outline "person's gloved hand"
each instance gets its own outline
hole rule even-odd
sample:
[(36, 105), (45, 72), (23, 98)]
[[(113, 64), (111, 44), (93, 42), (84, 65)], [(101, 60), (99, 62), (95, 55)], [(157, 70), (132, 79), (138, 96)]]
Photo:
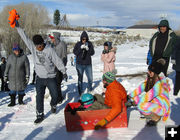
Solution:
[(85, 49), (86, 48), (85, 44), (82, 44), (81, 47), (81, 49)]
[(7, 82), (8, 81), (8, 77), (6, 76), (4, 76), (4, 82)]
[(66, 73), (64, 74), (63, 75), (63, 79), (67, 81), (68, 77)]
[(84, 49), (87, 51), (89, 50), (89, 48), (86, 44)]
[(103, 119), (99, 121), (95, 126), (95, 130), (98, 130), (107, 124), (109, 122), (105, 119)]
[(175, 65), (176, 65), (176, 60), (175, 59), (171, 59), (171, 63)]
[(104, 50), (103, 49), (102, 54), (105, 54), (107, 52)]
[(29, 82), (29, 76), (26, 76), (26, 79), (25, 84), (27, 85)]
[(126, 101), (125, 105), (127, 108), (132, 106), (136, 106), (136, 105), (132, 98), (128, 95), (127, 96), (127, 103)]
[(18, 21), (20, 17), (15, 9), (12, 10), (8, 13), (10, 14), (8, 20), (10, 21), (8, 22), (13, 29), (16, 25), (17, 24), (18, 24), (17, 20)]

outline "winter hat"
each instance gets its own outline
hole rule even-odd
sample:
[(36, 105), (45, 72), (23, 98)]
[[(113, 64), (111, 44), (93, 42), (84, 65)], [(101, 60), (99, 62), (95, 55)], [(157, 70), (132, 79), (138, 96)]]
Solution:
[(33, 38), (33, 42), (35, 45), (39, 45), (44, 43), (44, 40), (41, 35), (34, 35)]
[(165, 60), (161, 58), (161, 59), (156, 60), (158, 61), (153, 61), (152, 63), (148, 68), (148, 70), (153, 72), (159, 75), (163, 70), (164, 66), (166, 62)]
[(107, 72), (103, 74), (102, 79), (108, 82), (108, 83), (112, 83), (115, 79), (115, 74), (114, 74), (111, 72)]
[(168, 20), (161, 20), (158, 26), (158, 28), (163, 27), (161, 26), (166, 26), (168, 29), (169, 27), (170, 29)]
[(49, 38), (51, 39), (55, 39), (53, 35), (52, 37), (49, 33)]
[(20, 50), (20, 46), (18, 44), (14, 44), (13, 47), (13, 51), (18, 50)]
[(107, 42), (104, 43), (104, 46), (108, 46), (108, 50), (111, 50), (112, 48), (112, 42), (107, 41)]

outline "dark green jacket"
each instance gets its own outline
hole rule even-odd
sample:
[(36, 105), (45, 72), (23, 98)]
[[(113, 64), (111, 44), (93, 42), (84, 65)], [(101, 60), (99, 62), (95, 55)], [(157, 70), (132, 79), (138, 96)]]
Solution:
[[(176, 37), (177, 38), (175, 33), (171, 30), (169, 30), (168, 39), (163, 53), (163, 57), (170, 57), (172, 53), (172, 51), (176, 41)], [(156, 40), (158, 35), (160, 32), (159, 31), (155, 33), (151, 39), (149, 45), (150, 52), (152, 57), (154, 56), (155, 48), (156, 44)]]

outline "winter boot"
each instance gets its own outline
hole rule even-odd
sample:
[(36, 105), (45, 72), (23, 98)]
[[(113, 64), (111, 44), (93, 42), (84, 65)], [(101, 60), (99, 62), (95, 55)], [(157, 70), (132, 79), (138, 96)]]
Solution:
[(56, 106), (51, 106), (51, 113), (54, 113), (55, 115), (56, 111)]
[(151, 127), (152, 126), (156, 126), (159, 121), (161, 120), (161, 117), (154, 113), (150, 113), (152, 114), (146, 116), (146, 115), (144, 116), (148, 119), (147, 120), (146, 126)]
[(44, 113), (37, 113), (37, 119), (33, 122), (36, 124), (41, 123), (44, 119)]
[(8, 94), (10, 95), (11, 103), (7, 105), (9, 106), (7, 107), (11, 107), (15, 106), (16, 94)]
[(26, 94), (19, 94), (18, 97), (18, 102), (20, 105), (24, 105), (23, 98), (25, 95)]

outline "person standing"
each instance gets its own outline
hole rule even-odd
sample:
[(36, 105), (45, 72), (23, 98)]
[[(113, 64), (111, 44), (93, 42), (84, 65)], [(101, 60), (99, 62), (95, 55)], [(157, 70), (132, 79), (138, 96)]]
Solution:
[[(53, 36), (50, 36), (52, 44), (53, 45), (58, 56), (63, 62), (65, 68), (67, 64), (67, 46), (65, 42), (60, 39), (61, 34), (58, 32), (53, 32)], [(63, 78), (65, 78), (66, 82), (67, 81), (67, 77), (64, 77), (63, 77), (63, 73), (57, 69), (56, 68), (57, 72), (56, 75), (58, 90), (58, 103), (62, 103), (63, 99), (61, 88), (61, 85)]]
[(147, 64), (149, 65), (154, 61), (156, 61), (161, 58), (165, 59), (166, 63), (163, 69), (163, 72), (166, 77), (167, 75), (167, 71), (168, 69), (170, 56), (172, 55), (172, 51), (176, 41), (176, 35), (171, 29), (169, 26), (169, 24), (168, 20), (161, 20), (158, 26), (159, 31), (154, 34), (150, 41), (149, 46), (149, 50), (147, 60)]
[(4, 74), (6, 66), (6, 61), (5, 57), (2, 57), (1, 60), (0, 70), (1, 72), (0, 76), (1, 80), (1, 91), (6, 91), (8, 87), (7, 88), (7, 84), (8, 83), (4, 82)]
[(176, 44), (173, 50), (172, 60), (171, 61), (173, 64), (173, 68), (176, 72), (175, 82), (173, 94), (175, 96), (177, 96), (180, 89), (180, 37), (178, 37)]
[(18, 101), (20, 105), (24, 104), (23, 99), (24, 95), (25, 97), (25, 93), (24, 91), (29, 81), (30, 69), (29, 61), (26, 55), (24, 54), (22, 48), (21, 50), (18, 44), (14, 44), (13, 49), (13, 54), (9, 56), (7, 62), (4, 74), (4, 80), (6, 83), (8, 79), (9, 80), (9, 84), (10, 94), (9, 94), (11, 101), (9, 105), (8, 106), (10, 107), (15, 106), (16, 94), (18, 94)]
[(37, 73), (36, 84), (36, 111), (37, 117), (35, 121), (33, 122), (36, 124), (42, 122), (44, 119), (44, 96), (46, 87), (48, 87), (49, 91), (50, 91), (51, 99), (50, 103), (51, 107), (51, 111), (52, 113), (56, 113), (56, 109), (58, 96), (58, 91), (57, 87), (56, 74), (55, 67), (63, 73), (63, 77), (67, 77), (65, 72), (65, 68), (63, 63), (62, 61), (57, 55), (55, 51), (51, 46), (47, 46), (44, 42), (44, 40), (41, 35), (37, 34), (33, 36), (33, 41), (30, 40), (26, 35), (23, 29), (19, 27), (19, 25), (16, 21), (16, 28), (20, 36), (27, 46), (31, 52), (33, 57), (35, 69), (36, 75)]
[(85, 32), (87, 31), (83, 31), (80, 38), (80, 41), (76, 43), (74, 47), (73, 52), (75, 54), (76, 58), (76, 68), (78, 75), (78, 91), (80, 96), (83, 92), (83, 77), (84, 71), (86, 75), (88, 80), (88, 92), (91, 92), (92, 90), (92, 83), (93, 79), (92, 68), (92, 63), (91, 56), (93, 56), (95, 52), (94, 50), (94, 46), (93, 45), (89, 40), (88, 34)]
[(101, 55), (101, 59), (104, 64), (104, 68), (103, 73), (110, 72), (115, 72), (115, 63), (114, 65), (116, 58), (115, 56), (116, 50), (117, 49), (112, 47), (112, 42), (107, 41), (107, 42), (104, 43), (104, 49)]

